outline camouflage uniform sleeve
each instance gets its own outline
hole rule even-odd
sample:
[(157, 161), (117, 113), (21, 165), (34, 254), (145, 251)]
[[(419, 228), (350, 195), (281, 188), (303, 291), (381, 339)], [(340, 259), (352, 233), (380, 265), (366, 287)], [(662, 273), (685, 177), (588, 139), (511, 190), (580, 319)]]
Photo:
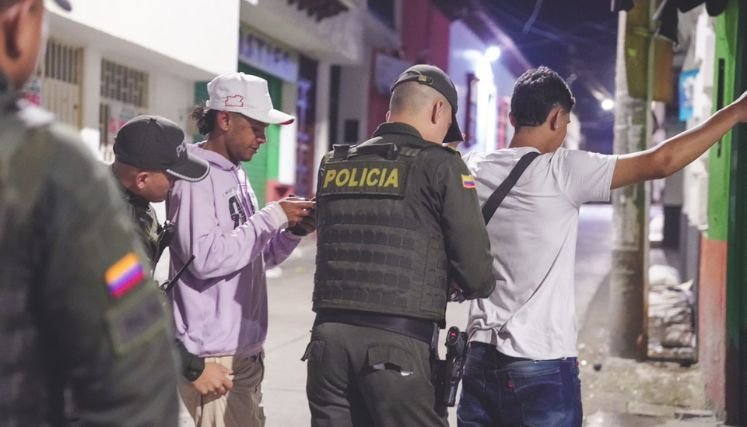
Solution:
[(456, 153), (439, 153), (439, 161), (435, 167), (434, 187), (441, 195), (441, 224), (444, 235), (447, 255), (449, 260), (451, 277), (461, 289), (465, 298), (484, 298), (491, 294), (495, 286), (495, 277), (493, 271), (489, 240), (480, 209), (472, 177), (463, 162)]
[(149, 277), (147, 265), (120, 194), (103, 165), (98, 164), (75, 137), (53, 126), (52, 130), (35, 130), (29, 140), (53, 147), (50, 158), (41, 163), (46, 166), (45, 194), (36, 213), (43, 230), (40, 235), (44, 241), (43, 268), (39, 275), (40, 327), (55, 356), (55, 363), (71, 385), (76, 410), (85, 426), (137, 425), (176, 426), (178, 408), (177, 404), (175, 364), (166, 311), (158, 296), (155, 284)]

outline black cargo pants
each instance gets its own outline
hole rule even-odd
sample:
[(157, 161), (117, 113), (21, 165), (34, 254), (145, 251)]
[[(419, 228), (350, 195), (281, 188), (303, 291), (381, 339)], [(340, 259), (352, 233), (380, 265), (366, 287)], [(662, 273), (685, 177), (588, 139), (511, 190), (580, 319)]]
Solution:
[(423, 341), (380, 329), (326, 321), (313, 327), (311, 340), (303, 357), (307, 360), (307, 392), (312, 420), (311, 427), (365, 427), (369, 426), (386, 427), (448, 426), (447, 419), (438, 415), (435, 409), (435, 390), (431, 379), (430, 346)]

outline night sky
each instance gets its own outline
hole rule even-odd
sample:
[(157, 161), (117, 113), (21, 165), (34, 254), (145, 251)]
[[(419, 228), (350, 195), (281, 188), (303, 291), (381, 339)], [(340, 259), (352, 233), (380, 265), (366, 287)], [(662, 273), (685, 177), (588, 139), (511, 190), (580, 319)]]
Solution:
[(613, 112), (603, 111), (592, 93), (605, 94), (614, 100), (614, 84), (618, 14), (610, 12), (610, 0), (482, 0), (499, 25), (514, 41), (519, 49), (534, 66), (545, 65), (557, 71), (569, 84), (578, 102), (574, 110), (580, 120), (587, 150), (608, 153), (612, 151)]

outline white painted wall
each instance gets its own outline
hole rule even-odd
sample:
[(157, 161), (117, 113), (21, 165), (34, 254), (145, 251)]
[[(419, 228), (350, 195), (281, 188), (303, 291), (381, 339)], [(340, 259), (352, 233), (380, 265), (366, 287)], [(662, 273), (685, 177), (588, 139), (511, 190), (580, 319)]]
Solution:
[[(346, 120), (358, 120), (359, 125), (358, 142), (369, 137), (367, 131), (368, 127), (369, 99), (369, 87), (374, 77), (372, 73), (374, 66), (374, 51), (389, 51), (397, 49), (400, 45), (399, 34), (385, 26), (376, 18), (366, 14), (362, 19), (362, 23), (365, 27), (365, 32), (362, 44), (363, 56), (358, 64), (342, 66), (340, 74), (340, 93), (338, 115), (338, 121), (336, 129), (330, 129), (330, 132), (337, 132), (337, 143), (344, 143), (344, 124)], [(384, 122), (387, 118), (381, 117), (373, 119), (378, 123)]]
[(149, 105), (148, 111), (152, 114), (163, 116), (173, 121), (181, 126), (186, 131), (188, 121), (191, 120), (190, 114), (194, 106), (194, 82), (192, 81), (177, 77), (168, 72), (160, 70), (148, 70), (150, 78)]
[(283, 42), (309, 57), (329, 59), (337, 63), (355, 63), (360, 61), (363, 55), (361, 43), (363, 32), (361, 21), (362, 16), (365, 12), (358, 6), (351, 5), (350, 9), (332, 17), (326, 18), (319, 22), (304, 11), (299, 10), (296, 4), (290, 4), (284, 0), (241, 0), (240, 15), (241, 21), (249, 25), (252, 29)]
[(161, 115), (177, 123), (186, 131), (189, 120), (189, 115), (193, 107), (194, 81), (178, 76), (150, 64), (133, 64), (129, 61), (115, 55), (103, 55), (100, 49), (94, 46), (82, 46), (84, 49), (82, 93), (83, 98), (82, 107), (82, 123), (86, 140), (92, 142), (98, 138), (92, 132), (99, 132), (99, 114), (101, 75), (101, 60), (105, 59), (131, 66), (149, 74), (149, 90), (148, 107), (144, 110), (149, 114)]
[[(290, 185), (294, 185), (296, 177), (296, 158), (297, 136), (297, 121), (289, 125), (280, 126), (279, 166), (278, 171), (278, 181), (283, 184)], [(283, 82), (282, 93), (282, 106), (273, 106), (295, 117), (297, 116), (297, 110), (298, 88), (296, 84), (287, 82)]]
[[(327, 151), (331, 129), (329, 125), (329, 108), (330, 76), (330, 64), (326, 62), (319, 62), (317, 82), (316, 111), (317, 116), (316, 119), (315, 136), (314, 171), (320, 163), (322, 158)], [(318, 176), (315, 172), (314, 179), (312, 191), (316, 191), (317, 180)]]
[[(457, 116), (462, 132), (466, 131), (467, 91), (467, 74), (472, 73), (476, 75), (479, 80), (477, 84), (477, 121), (476, 144), (467, 150), (471, 151), (492, 151), (495, 147), (498, 116), (498, 98), (503, 97), (510, 97), (516, 77), (501, 63), (501, 59), (491, 62), (484, 58), (484, 53), (490, 46), (482, 41), (462, 21), (454, 21), (451, 25), (449, 36), (449, 74), (456, 85), (459, 101)], [(509, 127), (506, 134), (509, 141), (513, 133), (513, 128)]]
[[(50, 15), (50, 26), (52, 34), (59, 33), (66, 39), (100, 47), (106, 53), (107, 49), (116, 51), (127, 50), (127, 45), (134, 45), (139, 49), (147, 50), (175, 62), (192, 68), (185, 71), (215, 74), (235, 70), (237, 61), (239, 10), (240, 3), (236, 0), (107, 0), (75, 0), (73, 12), (67, 13), (52, 9)], [(138, 60), (148, 60), (147, 56), (138, 53)], [(178, 68), (173, 73), (181, 74)]]
[[(695, 29), (683, 69), (687, 70), (696, 68), (700, 70), (695, 83), (693, 105), (693, 116), (687, 123), (687, 129), (697, 126), (710, 116), (712, 109), (712, 99), (714, 79), (715, 59), (715, 45), (716, 41), (714, 19), (709, 16), (702, 6), (687, 13), (697, 15)], [(687, 166), (683, 170), (683, 183), (684, 195), (683, 212), (687, 217), (691, 225), (701, 230), (707, 229), (708, 223), (708, 150), (701, 157)]]
[[(502, 64), (500, 58), (492, 63), (484, 58), (483, 54), (490, 46), (477, 37), (462, 21), (454, 21), (450, 28), (450, 51), (448, 72), (455, 84), (459, 96), (457, 118), (464, 133), (466, 124), (465, 117), (467, 101), (467, 75), (473, 72), (480, 80), (478, 84), (477, 126), (476, 144), (468, 149), (472, 151), (489, 151), (494, 149), (496, 140), (498, 97), (510, 97), (516, 77)], [(513, 129), (509, 129), (508, 136), (509, 140)]]
[[(347, 66), (341, 68), (340, 77), (340, 92), (338, 114), (337, 139), (338, 143), (344, 143), (344, 124), (346, 120), (358, 120), (359, 126), (359, 131), (358, 138), (359, 140), (367, 137), (366, 132), (368, 124), (368, 105), (367, 100), (369, 96), (369, 83), (371, 79), (370, 67), (367, 64), (362, 66)], [(385, 121), (382, 117), (380, 121)]]
[(465, 116), (467, 101), (467, 75), (471, 73), (476, 73), (477, 63), (482, 54), (488, 47), (460, 21), (455, 21), (451, 24), (450, 31), (450, 48), (448, 73), (454, 82), (459, 96), (457, 117), (460, 125), (465, 126)]
[(99, 105), (101, 81), (101, 65), (102, 59), (101, 52), (95, 48), (85, 48), (83, 57), (82, 104), (82, 122), (83, 128), (98, 129), (99, 125)]

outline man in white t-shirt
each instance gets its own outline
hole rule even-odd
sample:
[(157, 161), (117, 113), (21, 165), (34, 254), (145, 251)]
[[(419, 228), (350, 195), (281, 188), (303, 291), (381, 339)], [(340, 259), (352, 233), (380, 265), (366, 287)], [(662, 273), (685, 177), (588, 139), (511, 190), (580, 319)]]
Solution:
[(469, 155), (464, 160), (475, 177), (479, 199), (482, 206), (523, 156), (531, 151), (540, 153), (526, 169), (487, 225), (497, 277), (495, 291), (487, 298), (474, 300), (471, 304), (468, 329), (470, 341), (458, 414), (459, 426), (525, 426), (580, 427), (582, 423), (580, 382), (578, 378), (575, 317), (574, 268), (579, 206), (587, 202), (609, 200), (612, 189), (647, 180), (669, 176), (697, 158), (734, 126), (747, 120), (747, 92), (732, 104), (716, 113), (700, 126), (678, 135), (651, 149), (621, 156), (611, 156), (560, 148), (565, 138), (571, 110), (575, 101), (567, 85), (557, 73), (545, 67), (523, 73), (516, 82), (511, 102), (510, 120), (516, 131), (508, 149)]

